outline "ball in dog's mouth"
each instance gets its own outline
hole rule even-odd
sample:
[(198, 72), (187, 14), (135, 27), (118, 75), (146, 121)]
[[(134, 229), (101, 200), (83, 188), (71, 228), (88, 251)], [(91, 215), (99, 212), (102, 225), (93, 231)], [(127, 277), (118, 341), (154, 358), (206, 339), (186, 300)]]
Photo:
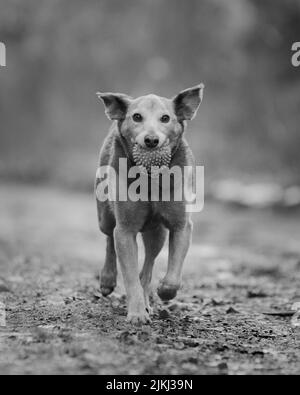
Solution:
[(154, 169), (159, 170), (159, 169), (169, 167), (171, 160), (171, 150), (169, 146), (165, 145), (155, 149), (150, 149), (144, 148), (138, 144), (135, 144), (132, 151), (134, 160), (137, 165), (143, 168), (145, 168), (148, 173), (151, 173)]

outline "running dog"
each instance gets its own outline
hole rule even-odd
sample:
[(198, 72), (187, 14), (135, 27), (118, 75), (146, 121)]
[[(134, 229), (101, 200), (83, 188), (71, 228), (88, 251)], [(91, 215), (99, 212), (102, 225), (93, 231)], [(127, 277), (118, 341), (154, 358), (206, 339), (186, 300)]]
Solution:
[[(118, 198), (114, 201), (97, 199), (98, 217), (100, 229), (106, 236), (107, 240), (105, 263), (101, 273), (100, 290), (105, 297), (115, 289), (117, 274), (117, 258), (120, 264), (127, 296), (128, 315), (127, 320), (135, 325), (149, 322), (152, 311), (149, 300), (152, 272), (155, 260), (163, 246), (169, 231), (169, 253), (167, 273), (160, 283), (158, 290), (159, 297), (164, 301), (174, 299), (181, 284), (181, 275), (183, 264), (191, 242), (192, 226), (190, 215), (185, 209), (185, 201), (131, 201)], [(194, 166), (193, 155), (184, 137), (187, 121), (192, 120), (195, 116), (203, 97), (204, 84), (184, 90), (171, 100), (151, 94), (134, 99), (124, 94), (112, 93), (96, 93), (103, 102), (106, 114), (113, 123), (109, 133), (105, 140), (100, 153), (99, 167), (110, 166), (115, 170), (121, 184), (127, 188), (134, 180), (121, 175), (119, 169), (119, 159), (126, 160), (128, 169), (138, 165), (149, 171), (152, 165), (169, 167), (178, 166), (182, 169), (186, 166)], [(145, 261), (140, 275), (138, 269), (138, 250), (136, 236), (141, 232), (145, 248)], [(99, 174), (96, 178), (96, 189), (102, 179)], [(175, 189), (175, 184), (171, 182), (171, 188)]]

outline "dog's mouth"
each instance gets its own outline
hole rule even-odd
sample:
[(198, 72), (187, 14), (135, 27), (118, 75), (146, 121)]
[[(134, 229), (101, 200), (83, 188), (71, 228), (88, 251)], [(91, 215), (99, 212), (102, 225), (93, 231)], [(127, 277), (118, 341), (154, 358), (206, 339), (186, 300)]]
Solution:
[(149, 174), (154, 169), (159, 169), (169, 167), (171, 160), (171, 149), (169, 145), (164, 145), (160, 147), (148, 149), (143, 147), (137, 143), (134, 144), (132, 152), (134, 161), (137, 165), (145, 169)]

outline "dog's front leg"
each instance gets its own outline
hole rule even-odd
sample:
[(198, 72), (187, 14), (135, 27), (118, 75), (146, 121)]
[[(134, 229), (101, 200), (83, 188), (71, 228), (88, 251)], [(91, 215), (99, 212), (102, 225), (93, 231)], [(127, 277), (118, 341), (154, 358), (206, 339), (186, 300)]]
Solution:
[(150, 321), (150, 317), (146, 309), (143, 292), (139, 277), (138, 264), (138, 251), (136, 237), (136, 233), (127, 230), (119, 227), (116, 227), (114, 235), (117, 254), (120, 264), (123, 276), (124, 283), (127, 295), (128, 314), (127, 319), (129, 322), (137, 324), (140, 323), (145, 323)]
[(176, 296), (177, 292), (180, 287), (181, 283), (181, 278), (183, 263), (188, 251), (190, 245), (193, 225), (189, 219), (183, 228), (174, 230), (170, 230), (169, 247), (169, 254), (167, 274), (161, 282), (158, 290), (158, 294), (161, 299), (165, 301), (172, 299)]

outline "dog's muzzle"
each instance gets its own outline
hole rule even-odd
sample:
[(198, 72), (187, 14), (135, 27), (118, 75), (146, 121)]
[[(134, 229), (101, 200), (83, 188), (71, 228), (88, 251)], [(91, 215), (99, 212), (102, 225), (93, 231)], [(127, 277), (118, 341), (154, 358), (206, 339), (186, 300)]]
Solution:
[(132, 151), (134, 160), (137, 165), (145, 169), (150, 175), (153, 170), (160, 170), (158, 169), (169, 167), (171, 160), (171, 150), (168, 144), (161, 147), (154, 149), (149, 149), (141, 147), (139, 144), (135, 144)]

